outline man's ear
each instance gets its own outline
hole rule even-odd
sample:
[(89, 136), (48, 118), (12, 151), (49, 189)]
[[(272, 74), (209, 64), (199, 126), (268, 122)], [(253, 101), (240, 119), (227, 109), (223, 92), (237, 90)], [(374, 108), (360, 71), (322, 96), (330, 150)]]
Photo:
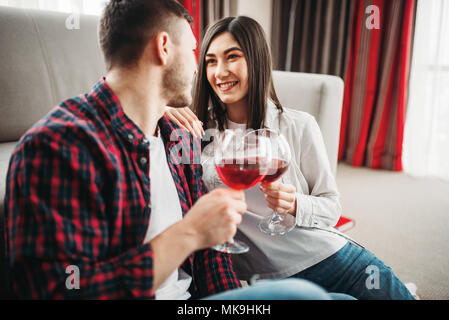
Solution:
[(167, 64), (169, 51), (170, 50), (169, 45), (170, 41), (169, 36), (167, 32), (161, 32), (156, 36), (155, 40), (156, 48), (156, 56), (157, 60), (162, 64), (160, 65), (165, 65)]

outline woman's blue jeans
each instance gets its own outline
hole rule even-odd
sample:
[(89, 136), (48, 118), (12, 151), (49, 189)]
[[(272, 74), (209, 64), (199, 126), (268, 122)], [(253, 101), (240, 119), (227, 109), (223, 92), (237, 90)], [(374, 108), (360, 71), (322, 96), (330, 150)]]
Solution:
[(306, 280), (296, 279), (285, 279), (281, 280), (262, 280), (253, 285), (224, 292), (205, 298), (205, 300), (356, 300), (352, 297), (344, 294), (334, 293), (328, 293), (322, 288)]
[(333, 255), (317, 264), (296, 274), (291, 278), (296, 278), (305, 279), (317, 284), (331, 292), (345, 293), (361, 300), (379, 299), (380, 300), (415, 300), (403, 283), (394, 275), (393, 271), (369, 251), (349, 241), (343, 248)]

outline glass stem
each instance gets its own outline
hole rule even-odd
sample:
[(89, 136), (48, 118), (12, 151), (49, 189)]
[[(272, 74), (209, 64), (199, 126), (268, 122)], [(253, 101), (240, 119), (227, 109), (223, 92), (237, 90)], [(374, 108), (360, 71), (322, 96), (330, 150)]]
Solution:
[(271, 218), (270, 225), (278, 223), (282, 221), (283, 221), (283, 217), (276, 212), (274, 210)]

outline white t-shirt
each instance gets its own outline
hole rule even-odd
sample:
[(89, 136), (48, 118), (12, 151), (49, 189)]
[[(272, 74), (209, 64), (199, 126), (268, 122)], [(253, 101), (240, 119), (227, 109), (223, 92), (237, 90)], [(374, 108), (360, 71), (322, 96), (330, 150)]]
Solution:
[[(159, 133), (157, 137), (151, 136), (146, 138), (150, 141), (150, 172), (151, 194), (151, 206), (152, 210), (149, 224), (144, 242), (148, 242), (170, 226), (182, 219), (182, 210), (180, 204), (178, 195), (174, 181), (168, 166), (164, 144)], [(192, 278), (180, 268), (172, 273), (161, 286), (157, 289), (155, 294), (157, 300), (186, 300), (191, 296), (188, 291)]]

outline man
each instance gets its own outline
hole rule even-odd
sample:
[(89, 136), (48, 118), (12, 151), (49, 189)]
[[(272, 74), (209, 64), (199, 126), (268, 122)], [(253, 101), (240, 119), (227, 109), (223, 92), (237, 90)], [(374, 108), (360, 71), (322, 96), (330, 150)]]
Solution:
[[(229, 240), (234, 234), (246, 207), (243, 192), (226, 189), (217, 190), (205, 195), (201, 166), (196, 163), (200, 144), (163, 115), (165, 106), (183, 107), (191, 103), (191, 84), (196, 71), (195, 50), (196, 42), (190, 27), (191, 17), (180, 4), (172, 0), (111, 0), (106, 7), (99, 26), (99, 38), (108, 71), (89, 94), (64, 101), (30, 129), (21, 139), (12, 156), (8, 173), (5, 206), (11, 290), (16, 298), (62, 299), (67, 298), (110, 299), (130, 298), (184, 299), (205, 297), (240, 287), (228, 255), (208, 248)], [(328, 298), (322, 290), (306, 287), (312, 298)], [(239, 295), (243, 290), (232, 290), (232, 298), (250, 298), (250, 295)], [(177, 161), (181, 154), (190, 159), (190, 163)], [(298, 298), (291, 290), (284, 297)]]

